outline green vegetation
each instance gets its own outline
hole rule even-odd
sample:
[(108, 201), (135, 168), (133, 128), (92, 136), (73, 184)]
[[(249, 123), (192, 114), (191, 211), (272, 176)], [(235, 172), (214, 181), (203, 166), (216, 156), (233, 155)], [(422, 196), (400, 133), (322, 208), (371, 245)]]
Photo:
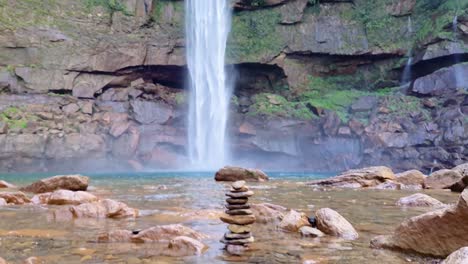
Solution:
[(180, 106), (181, 105), (183, 105), (187, 103), (187, 94), (184, 92), (180, 92), (175, 95), (175, 100), (176, 104)]
[(237, 61), (257, 61), (269, 55), (276, 55), (282, 50), (285, 44), (281, 39), (281, 35), (277, 31), (277, 27), (281, 17), (278, 9), (262, 9), (260, 10), (236, 13), (233, 16), (232, 28), (230, 38), (228, 42), (227, 53), (228, 61), (234, 62)]
[(8, 126), (9, 127), (13, 129), (22, 129), (27, 128), (28, 122), (33, 117), (29, 116), (23, 116), (22, 113), (21, 109), (20, 109), (16, 107), (9, 107), (6, 109), (2, 111), (4, 112), (0, 112), (0, 121), (5, 122)]
[[(153, 8), (151, 16), (150, 21), (159, 25), (171, 35), (175, 37), (178, 36), (183, 37), (184, 31), (184, 2), (175, 1), (167, 0), (153, 0)], [(172, 15), (166, 17), (164, 14), (167, 9), (173, 10), (173, 12), (167, 12)]]
[(120, 12), (124, 13), (126, 15), (132, 15), (132, 13), (127, 10), (125, 6), (121, 1), (122, 0), (85, 0), (85, 5), (88, 10), (90, 10), (95, 7), (97, 6), (101, 6), (105, 8), (109, 13)]
[(308, 119), (312, 119), (314, 116), (306, 106), (303, 102), (290, 102), (285, 98), (279, 95), (268, 93), (261, 93), (254, 96), (254, 103), (251, 107), (249, 114), (252, 115), (263, 115), (271, 117), (275, 116), (295, 118), (307, 120)]
[(420, 112), (426, 121), (430, 119), (430, 114), (428, 110), (423, 107), (420, 99), (416, 97), (408, 96), (387, 96), (385, 99), (385, 103), (386, 107), (390, 110), (390, 114), (394, 116), (398, 116), (402, 117), (410, 115), (414, 115)]

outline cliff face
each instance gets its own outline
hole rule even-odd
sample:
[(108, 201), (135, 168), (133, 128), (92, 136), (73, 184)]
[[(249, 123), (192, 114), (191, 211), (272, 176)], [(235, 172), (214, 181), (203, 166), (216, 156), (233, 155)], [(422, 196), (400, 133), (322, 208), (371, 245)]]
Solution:
[[(229, 129), (234, 156), (244, 164), (274, 169), (303, 169), (328, 171), (373, 164), (391, 165), (398, 169), (444, 167), (468, 161), (468, 97), (466, 93), (468, 81), (453, 76), (468, 76), (466, 41), (468, 37), (467, 1), (363, 0), (348, 1), (272, 0), (233, 0), (235, 10), (227, 54), (235, 85)], [(169, 168), (186, 164), (186, 132), (187, 92), (185, 88), (184, 1), (142, 0), (18, 1), (0, 0), (0, 167), (2, 171), (85, 169)], [(403, 74), (410, 85), (400, 86)], [(407, 64), (409, 53), (413, 59)]]

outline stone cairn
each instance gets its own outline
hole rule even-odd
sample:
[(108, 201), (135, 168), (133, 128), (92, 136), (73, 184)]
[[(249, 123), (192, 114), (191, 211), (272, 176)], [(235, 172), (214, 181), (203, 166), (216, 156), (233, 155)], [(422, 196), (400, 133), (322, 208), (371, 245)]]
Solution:
[(230, 191), (226, 193), (227, 198), (226, 211), (220, 218), (223, 222), (227, 223), (229, 231), (226, 232), (221, 242), (226, 245), (225, 249), (231, 254), (235, 255), (239, 255), (249, 248), (249, 244), (253, 243), (254, 239), (251, 232), (252, 225), (256, 219), (252, 212), (248, 203), (249, 197), (251, 197), (254, 193), (250, 191), (245, 181), (236, 181), (231, 186)]

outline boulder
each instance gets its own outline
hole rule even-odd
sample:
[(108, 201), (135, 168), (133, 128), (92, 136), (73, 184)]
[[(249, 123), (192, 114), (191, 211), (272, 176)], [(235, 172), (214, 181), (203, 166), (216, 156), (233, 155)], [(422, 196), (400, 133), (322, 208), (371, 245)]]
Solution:
[(341, 175), (325, 179), (317, 180), (312, 181), (307, 183), (307, 185), (336, 187), (353, 188), (370, 187), (374, 187), (384, 182), (388, 181), (392, 181), (397, 180), (393, 172), (390, 168), (383, 166), (378, 166), (376, 167), (371, 167), (360, 169), (350, 170), (343, 173)]
[(422, 186), (427, 176), (417, 170), (410, 170), (400, 173), (396, 174), (396, 181), (402, 184), (407, 185), (417, 185)]
[(468, 244), (468, 228), (465, 227), (468, 225), (468, 191), (466, 190), (461, 194), (457, 204), (441, 209), (410, 218), (406, 220), (398, 226), (392, 234), (388, 236), (378, 236), (371, 241), (371, 246), (375, 248), (385, 248), (413, 252), (440, 257), (446, 257), (454, 251)]
[(414, 82), (413, 86), (412, 91), (421, 95), (436, 96), (451, 94), (456, 93), (458, 89), (465, 88), (467, 87), (457, 87), (460, 85), (454, 77), (458, 74), (461, 76), (468, 76), (468, 64), (456, 64), (452, 66), (440, 69), (428, 75), (419, 78)]
[(160, 102), (156, 102), (140, 100), (133, 100), (131, 104), (133, 116), (135, 120), (143, 124), (150, 124), (152, 123), (163, 124), (173, 117), (173, 110), (171, 106), (167, 104)]
[(86, 192), (80, 191), (74, 192), (67, 190), (58, 190), (52, 193), (51, 193), (48, 199), (48, 204), (51, 205), (77, 205), (85, 203), (89, 203), (98, 201), (98, 198), (92, 194)]
[(294, 210), (290, 210), (283, 218), (281, 222), (279, 223), (278, 228), (285, 231), (296, 232), (298, 232), (301, 227), (307, 226), (311, 226), (308, 220), (308, 216), (303, 213), (300, 213)]
[(4, 259), (0, 257), (0, 264), (7, 264), (7, 263)]
[(176, 257), (190, 256), (197, 255), (201, 255), (208, 247), (201, 242), (197, 240), (190, 237), (183, 236), (179, 236), (170, 241), (168, 248), (169, 250), (165, 251), (164, 255)]
[(116, 219), (123, 218), (134, 218), (138, 217), (139, 213), (137, 209), (130, 208), (125, 204), (121, 202), (115, 201), (110, 199), (106, 199), (95, 202), (85, 203), (67, 208), (57, 210), (52, 214), (56, 220), (70, 220), (73, 218), (112, 218)]
[(52, 192), (59, 189), (62, 189), (74, 191), (86, 191), (88, 187), (89, 182), (89, 178), (85, 176), (77, 175), (59, 175), (61, 176), (56, 176), (44, 179), (41, 180), (21, 189), (23, 191), (35, 193), (41, 193)]
[(329, 208), (323, 208), (316, 211), (317, 228), (326, 234), (343, 238), (349, 240), (353, 240), (358, 238), (359, 236), (353, 226), (342, 216), (337, 212)]
[(418, 193), (405, 197), (399, 199), (396, 204), (397, 206), (412, 207), (428, 207), (443, 206), (443, 203), (439, 201), (436, 199), (424, 194)]
[(34, 195), (31, 199), (31, 202), (34, 204), (39, 205), (43, 205), (48, 204), (48, 202), (51, 194), (50, 192), (48, 193), (43, 193)]
[(462, 176), (468, 176), (468, 163), (464, 163), (464, 164), (459, 165), (453, 168), (452, 170), (459, 172)]
[(267, 175), (262, 171), (257, 169), (249, 169), (238, 167), (233, 167), (227, 166), (223, 168), (216, 172), (215, 179), (217, 181), (238, 181), (242, 180), (247, 181), (256, 181), (261, 182), (266, 181), (269, 179)]
[(4, 206), (8, 204), (7, 203), (5, 199), (1, 198), (0, 199), (0, 206)]
[(462, 192), (468, 185), (468, 163), (464, 163), (464, 164), (459, 165), (452, 169), (454, 171), (458, 172), (463, 178), (458, 181), (458, 182), (454, 184), (450, 187), (451, 191), (456, 192)]
[(462, 179), (462, 178), (461, 174), (457, 171), (453, 170), (443, 169), (432, 173), (430, 176), (425, 179), (424, 184), (425, 188), (430, 189), (447, 189)]
[(287, 212), (287, 208), (278, 205), (267, 203), (262, 203), (260, 204), (252, 204), (250, 209), (254, 212), (253, 213), (256, 218), (256, 223), (260, 223), (264, 224), (271, 223), (277, 224), (283, 220), (284, 216)]
[(468, 247), (463, 247), (449, 255), (441, 264), (464, 264), (468, 263)]
[(0, 181), (0, 189), (3, 188), (16, 188), (16, 186), (5, 181), (1, 180)]
[(0, 193), (0, 198), (4, 199), (5, 200), (7, 204), (11, 204), (20, 205), (31, 203), (31, 201), (24, 193), (20, 192), (4, 192)]

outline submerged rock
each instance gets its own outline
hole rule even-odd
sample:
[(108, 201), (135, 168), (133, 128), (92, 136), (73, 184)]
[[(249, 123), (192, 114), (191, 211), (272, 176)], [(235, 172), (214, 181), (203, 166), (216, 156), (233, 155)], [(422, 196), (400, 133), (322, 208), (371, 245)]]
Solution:
[(325, 179), (311, 181), (306, 184), (310, 185), (325, 186), (336, 187), (353, 188), (370, 187), (374, 187), (389, 180), (392, 181), (397, 180), (393, 172), (390, 168), (383, 166), (378, 166), (376, 167), (371, 167), (359, 169), (351, 170), (345, 172), (338, 176), (333, 177)]
[[(85, 203), (95, 202), (98, 201), (98, 198), (92, 194), (86, 192), (80, 191), (75, 192), (67, 190), (58, 190), (50, 194), (47, 200), (47, 204), (52, 205), (77, 205)], [(34, 201), (34, 196), (33, 199)]]
[(283, 218), (281, 222), (280, 222), (278, 226), (281, 230), (293, 232), (298, 232), (301, 227), (307, 226), (311, 226), (309, 222), (308, 217), (304, 213), (300, 213), (294, 210), (290, 210)]
[(441, 264), (464, 264), (468, 263), (468, 247), (463, 247), (449, 255)]
[(11, 204), (20, 205), (31, 203), (31, 201), (24, 193), (20, 192), (2, 192), (4, 193), (0, 193), (0, 198), (1, 198), (5, 200), (7, 204)]
[(324, 233), (321, 231), (319, 229), (308, 226), (304, 226), (300, 228), (299, 231), (300, 232), (302, 236), (307, 237), (320, 237), (324, 236)]
[(240, 180), (249, 181), (256, 181), (260, 182), (267, 181), (269, 180), (268, 176), (262, 171), (257, 169), (246, 169), (246, 168), (226, 166), (218, 171), (215, 176), (215, 180), (218, 181), (242, 181)]
[(399, 199), (396, 204), (397, 206), (414, 207), (428, 207), (441, 206), (444, 204), (436, 199), (424, 194), (418, 193), (412, 195), (405, 197)]
[(323, 208), (316, 211), (317, 227), (318, 229), (326, 234), (339, 237), (346, 239), (351, 240), (357, 239), (359, 236), (353, 226), (342, 216), (337, 212), (329, 208)]
[(139, 213), (137, 209), (131, 208), (125, 204), (121, 202), (116, 201), (109, 199), (105, 199), (96, 202), (86, 203), (62, 209), (57, 210), (52, 214), (56, 220), (66, 221), (75, 218), (134, 218), (138, 217)]
[(424, 184), (425, 188), (430, 189), (447, 189), (462, 179), (462, 175), (457, 171), (453, 170), (443, 169), (433, 173), (428, 177), (425, 179)]
[(61, 176), (56, 176), (44, 179), (41, 180), (21, 189), (23, 191), (35, 193), (43, 193), (52, 192), (56, 190), (61, 189), (75, 191), (86, 191), (88, 187), (89, 182), (89, 178), (85, 176), (79, 175), (59, 175)]
[(190, 256), (195, 255), (201, 255), (208, 248), (206, 245), (199, 241), (190, 237), (183, 236), (179, 236), (170, 241), (168, 248), (169, 250), (165, 252), (164, 256), (165, 255), (176, 257)]
[(454, 251), (468, 244), (468, 215), (468, 192), (466, 189), (460, 196), (458, 203), (454, 205), (407, 219), (396, 228), (392, 235), (386, 236), (378, 236), (371, 241), (371, 246), (375, 248), (385, 248), (406, 251), (410, 251), (433, 256), (445, 257)]
[(1, 180), (0, 181), (0, 189), (3, 188), (16, 188), (16, 186), (5, 181)]

